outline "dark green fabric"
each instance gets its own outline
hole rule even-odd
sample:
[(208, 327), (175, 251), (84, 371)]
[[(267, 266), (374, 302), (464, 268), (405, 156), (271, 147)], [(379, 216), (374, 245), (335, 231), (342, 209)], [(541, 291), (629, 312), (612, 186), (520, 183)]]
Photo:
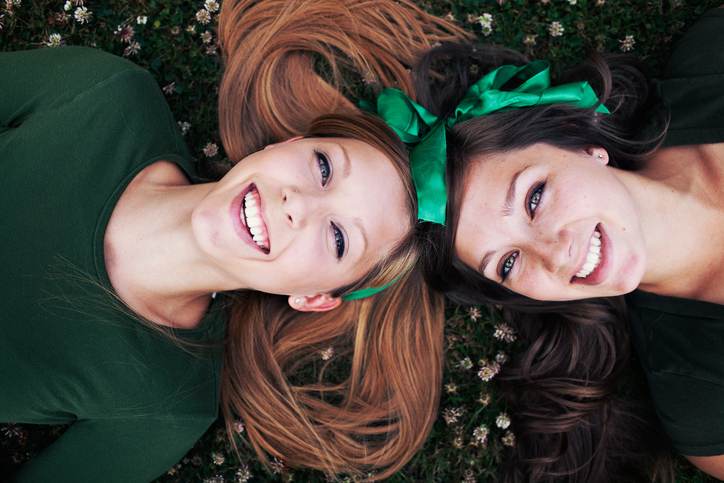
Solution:
[[(104, 265), (103, 238), (108, 219), (121, 193), (136, 173), (154, 161), (164, 159), (176, 163), (193, 179), (191, 158), (161, 92), (150, 74), (129, 62), (93, 49), (71, 47), (0, 54), (0, 267), (0, 421), (44, 424), (73, 423), (60, 439), (19, 470), (17, 482), (146, 482), (163, 473), (184, 455), (217, 417), (221, 352), (217, 347), (195, 352), (185, 350), (128, 314), (108, 293), (111, 288)], [(180, 339), (209, 344), (223, 336), (224, 314), (217, 300), (197, 329), (176, 332)]]
[[(693, 456), (708, 456), (724, 454), (724, 305), (658, 295), (638, 291), (626, 297), (632, 317), (632, 332), (634, 346), (646, 374), (658, 416), (677, 450), (683, 454)], [(660, 93), (671, 110), (671, 127), (666, 140), (668, 146), (724, 142), (724, 9), (716, 9), (705, 14), (678, 43), (667, 70), (667, 76), (659, 83)]]

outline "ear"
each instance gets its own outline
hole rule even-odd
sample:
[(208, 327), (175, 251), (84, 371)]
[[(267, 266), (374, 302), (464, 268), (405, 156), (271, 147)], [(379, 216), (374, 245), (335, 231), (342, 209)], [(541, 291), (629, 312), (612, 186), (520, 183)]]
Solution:
[(280, 142), (266, 145), (263, 149), (265, 150), (271, 148), (275, 147), (279, 145), (283, 145), (288, 143), (297, 141), (304, 138), (304, 136), (296, 136)]
[(602, 165), (607, 165), (609, 161), (609, 156), (607, 150), (601, 147), (592, 146), (587, 148), (586, 148), (585, 152), (589, 155), (598, 163)]
[(288, 301), (289, 306), (295, 310), (303, 312), (325, 312), (336, 308), (340, 306), (342, 302), (342, 299), (338, 297), (333, 297), (328, 294), (318, 294), (311, 296), (305, 296), (293, 295), (289, 296)]

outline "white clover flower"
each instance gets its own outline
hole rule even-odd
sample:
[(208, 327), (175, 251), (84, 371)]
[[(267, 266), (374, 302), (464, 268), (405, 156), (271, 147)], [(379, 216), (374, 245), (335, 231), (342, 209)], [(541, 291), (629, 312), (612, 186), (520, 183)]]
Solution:
[(490, 403), (492, 399), (491, 395), (488, 393), (483, 392), (478, 399), (478, 401), (483, 407), (487, 407)]
[(137, 16), (136, 21), (137, 24), (140, 25), (146, 25), (148, 20), (148, 17), (144, 15), (142, 16)]
[(565, 29), (559, 21), (555, 21), (551, 22), (548, 28), (548, 31), (551, 37), (559, 37), (563, 35), (565, 31)]
[(235, 476), (234, 483), (246, 483), (253, 477), (247, 464), (243, 463), (236, 471)]
[(201, 41), (205, 44), (209, 44), (213, 40), (213, 36), (211, 32), (207, 30), (200, 35)]
[(53, 33), (48, 36), (48, 39), (46, 43), (45, 41), (45, 45), (49, 47), (58, 47), (62, 45), (62, 38), (60, 34), (58, 33)]
[(478, 377), (485, 382), (488, 382), (494, 378), (500, 371), (500, 364), (494, 361), (490, 362), (484, 359), (480, 361), (481, 368), (478, 372)]
[(524, 36), (523, 40), (523, 44), (527, 46), (532, 46), (536, 45), (537, 41), (537, 35), (532, 34), (528, 34)]
[(506, 431), (506, 432), (502, 438), (501, 436), (501, 442), (502, 442), (504, 446), (510, 447), (514, 447), (515, 445), (515, 437), (514, 433), (510, 431)]
[(205, 25), (210, 23), (211, 19), (211, 15), (208, 10), (204, 9), (200, 9), (202, 10), (197, 11), (195, 15), (196, 21), (201, 24)]
[(449, 383), (444, 386), (445, 387), (445, 391), (449, 394), (456, 394), (458, 389), (458, 386), (454, 383)]
[(206, 0), (204, 4), (204, 8), (210, 12), (213, 13), (218, 11), (220, 6), (219, 7), (219, 3), (215, 0)]
[(334, 347), (330, 346), (325, 349), (321, 351), (320, 352), (321, 359), (325, 361), (331, 360), (335, 353), (335, 351)]
[(458, 366), (460, 368), (464, 370), (468, 370), (472, 368), (473, 367), (473, 363), (470, 357), (466, 357), (459, 361)]
[(217, 46), (215, 45), (207, 45), (205, 49), (205, 53), (208, 55), (216, 55), (217, 53)]
[(473, 430), (473, 437), (475, 441), (480, 445), (486, 445), (489, 432), (487, 425), (482, 424)]
[(175, 81), (172, 82), (162, 87), (162, 91), (167, 95), (171, 95), (175, 93)]
[(123, 55), (127, 57), (137, 55), (141, 48), (140, 42), (134, 41), (124, 49), (124, 51)]
[(510, 426), (511, 422), (511, 420), (507, 413), (503, 412), (502, 412), (497, 416), (496, 421), (496, 426), (501, 429), (505, 430), (506, 429)]
[(191, 24), (186, 27), (186, 32), (187, 32), (193, 35), (194, 34), (196, 33), (196, 26), (193, 24)]
[(177, 123), (181, 131), (182, 135), (186, 135), (190, 129), (192, 124), (186, 121), (180, 121)]
[(22, 0), (11, 0), (8, 3), (15, 7), (18, 7), (22, 5)]
[(115, 32), (120, 38), (121, 42), (130, 44), (134, 38), (135, 32), (134, 28), (130, 25), (119, 25)]
[(79, 6), (81, 7), (77, 7), (74, 13), (74, 17), (77, 22), (81, 24), (85, 24), (90, 22), (92, 18), (93, 13), (84, 6)]
[(444, 420), (447, 425), (451, 425), (456, 423), (460, 420), (458, 419), (463, 416), (465, 412), (465, 409), (461, 407), (453, 407), (451, 408), (446, 408), (443, 412), (443, 416), (442, 414)]
[(210, 158), (217, 155), (218, 153), (218, 146), (214, 143), (212, 142), (208, 142), (203, 149), (203, 152), (205, 156)]
[(577, 0), (568, 0), (569, 5), (573, 5), (572, 6), (577, 4)]
[(506, 323), (500, 323), (495, 325), (493, 337), (497, 339), (509, 343), (513, 343), (516, 339), (515, 330)]
[(495, 356), (495, 361), (502, 365), (503, 364), (504, 364), (509, 360), (509, 356), (503, 351), (499, 351)]
[(475, 321), (481, 317), (482, 316), (480, 308), (478, 307), (473, 306), (468, 308), (468, 315), (471, 320)]
[(478, 17), (477, 22), (480, 25), (482, 34), (488, 37), (493, 31), (493, 18), (492, 14), (488, 13), (484, 13)]
[(283, 473), (285, 466), (283, 462), (283, 461), (276, 457), (273, 458), (273, 459), (269, 464), (271, 471), (275, 474), (279, 474)]
[(471, 469), (467, 469), (463, 474), (463, 478), (462, 483), (477, 483), (477, 478), (474, 471)]
[(64, 10), (64, 11), (68, 12), (73, 9), (73, 3), (69, 0), (67, 0), (64, 4), (63, 8)]
[(238, 420), (233, 423), (233, 428), (236, 433), (239, 434), (243, 433), (245, 429), (245, 427), (242, 421)]
[(619, 39), (620, 49), (623, 52), (629, 52), (633, 50), (636, 42), (633, 35), (626, 35), (624, 39), (620, 40)]
[(223, 454), (216, 452), (212, 452), (211, 454), (211, 458), (213, 463), (218, 466), (222, 465), (225, 461), (225, 458)]

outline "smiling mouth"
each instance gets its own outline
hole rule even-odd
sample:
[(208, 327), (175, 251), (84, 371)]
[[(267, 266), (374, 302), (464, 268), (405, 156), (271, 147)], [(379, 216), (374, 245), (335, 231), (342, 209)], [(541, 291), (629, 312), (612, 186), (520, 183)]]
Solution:
[(253, 183), (248, 189), (242, 200), (240, 212), (240, 218), (245, 228), (258, 248), (265, 254), (269, 254), (270, 250), (270, 242), (268, 230), (261, 213), (261, 198), (255, 185)]
[(577, 273), (571, 278), (571, 283), (578, 283), (595, 282), (596, 275), (603, 264), (603, 239), (600, 226), (597, 225), (589, 240), (589, 243), (585, 258)]

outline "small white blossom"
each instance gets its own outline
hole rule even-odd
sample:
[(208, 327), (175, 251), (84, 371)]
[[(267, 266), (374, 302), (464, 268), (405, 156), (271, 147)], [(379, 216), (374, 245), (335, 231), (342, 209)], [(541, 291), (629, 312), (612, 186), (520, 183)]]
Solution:
[(468, 370), (472, 368), (473, 367), (473, 363), (470, 357), (466, 357), (459, 361), (458, 366), (460, 368), (464, 370)]
[(87, 7), (82, 6), (75, 9), (74, 17), (77, 22), (81, 24), (85, 24), (90, 22), (92, 18), (93, 14)]
[(515, 446), (515, 437), (514, 433), (510, 431), (506, 431), (506, 432), (502, 438), (501, 436), (501, 440), (504, 446), (512, 447)]
[(444, 17), (445, 19), (451, 22), (455, 22), (456, 20), (455, 16), (452, 11), (449, 11)]
[(215, 45), (207, 45), (205, 49), (205, 53), (208, 55), (213, 55), (217, 54), (217, 46)]
[(285, 468), (283, 461), (282, 461), (278, 458), (274, 457), (272, 461), (268, 463), (273, 474), (280, 474), (284, 472), (284, 468)]
[(496, 426), (501, 429), (505, 430), (506, 429), (510, 426), (511, 422), (510, 417), (504, 412), (502, 412), (497, 416), (496, 421)]
[(165, 85), (162, 89), (162, 91), (167, 95), (171, 95), (175, 93), (175, 81)]
[(493, 29), (493, 18), (492, 14), (488, 13), (484, 13), (478, 17), (477, 22), (480, 25), (482, 34), (488, 37), (492, 33)]
[(573, 5), (572, 6), (577, 4), (577, 0), (568, 0), (569, 5)]
[(212, 142), (208, 142), (203, 149), (203, 152), (205, 156), (210, 158), (217, 155), (218, 153), (218, 146), (214, 143)]
[(527, 46), (532, 46), (536, 45), (537, 41), (537, 35), (532, 34), (528, 34), (524, 36), (523, 40), (523, 44)]
[(202, 10), (197, 11), (195, 15), (196, 21), (201, 24), (205, 25), (210, 23), (211, 19), (211, 15), (208, 10), (204, 9), (200, 9)]
[(485, 382), (488, 382), (494, 378), (500, 371), (500, 364), (494, 361), (489, 363), (487, 360), (483, 359), (480, 364), (482, 366), (478, 372), (478, 377)]
[(462, 483), (477, 483), (477, 477), (475, 476), (475, 472), (471, 469), (467, 469), (463, 474), (463, 478)]
[(140, 43), (136, 41), (134, 41), (124, 49), (124, 51), (123, 55), (127, 57), (134, 56), (132, 55), (137, 55), (141, 48)]
[(236, 470), (234, 482), (237, 483), (246, 483), (253, 477), (247, 464), (244, 463)]
[(509, 357), (508, 356), (505, 352), (501, 351), (499, 351), (495, 356), (495, 361), (502, 365), (503, 364), (504, 364), (508, 361)]
[(146, 25), (148, 20), (148, 17), (144, 15), (142, 16), (137, 16), (136, 21), (137, 24), (140, 25)]
[(605, 4), (605, 0), (596, 0), (596, 6), (600, 6), (599, 7), (604, 5)]
[(483, 407), (487, 407), (490, 403), (492, 399), (491, 395), (488, 393), (483, 392), (478, 399), (478, 401)]
[(463, 416), (465, 412), (464, 408), (460, 407), (454, 407), (452, 408), (446, 408), (443, 412), (443, 419), (447, 425), (451, 425), (456, 423), (460, 420), (458, 419)]
[(489, 430), (487, 426), (483, 424), (474, 429), (473, 433), (473, 437), (476, 442), (480, 445), (486, 445), (489, 432)]
[(479, 307), (472, 306), (474, 307), (468, 307), (468, 316), (469, 316), (471, 320), (475, 321), (481, 317), (481, 311)]
[(516, 339), (515, 330), (506, 323), (500, 323), (495, 325), (495, 328), (493, 336), (497, 339), (509, 343), (513, 343)]
[(186, 32), (187, 32), (193, 35), (194, 34), (196, 33), (196, 26), (193, 24), (191, 24), (186, 27)]
[(551, 22), (548, 28), (548, 31), (551, 37), (559, 37), (563, 35), (565, 31), (565, 29), (559, 21), (555, 21)]
[(49, 47), (57, 47), (61, 46), (62, 42), (62, 38), (60, 34), (56, 33), (53, 33), (48, 36), (48, 41), (44, 44)]
[(225, 462), (225, 458), (223, 454), (216, 452), (212, 452), (211, 455), (212, 462), (216, 465), (220, 466), (221, 465)]
[(67, 12), (73, 9), (73, 5), (71, 1), (69, 0), (67, 0), (64, 4), (63, 9)]
[(449, 383), (444, 386), (447, 393), (450, 394), (456, 394), (458, 389), (458, 386), (454, 383)]
[(233, 428), (236, 433), (239, 434), (243, 433), (245, 429), (245, 427), (242, 421), (238, 420), (233, 423)]
[(186, 121), (180, 121), (177, 123), (181, 131), (182, 135), (186, 135), (191, 127), (191, 123), (190, 123)]
[(620, 40), (619, 39), (620, 49), (623, 52), (629, 52), (633, 50), (636, 42), (633, 35), (626, 35), (624, 39)]
[(335, 353), (334, 347), (331, 346), (321, 351), (320, 352), (321, 359), (325, 361), (331, 360)]
[(200, 37), (203, 43), (208, 44), (213, 40), (213, 36), (211, 32), (207, 30), (200, 35)]
[(210, 12), (213, 13), (218, 11), (220, 6), (219, 7), (219, 3), (215, 0), (206, 0), (204, 4), (204, 8)]
[(114, 33), (119, 36), (121, 42), (130, 44), (133, 40), (135, 33), (134, 28), (130, 25), (119, 25)]

